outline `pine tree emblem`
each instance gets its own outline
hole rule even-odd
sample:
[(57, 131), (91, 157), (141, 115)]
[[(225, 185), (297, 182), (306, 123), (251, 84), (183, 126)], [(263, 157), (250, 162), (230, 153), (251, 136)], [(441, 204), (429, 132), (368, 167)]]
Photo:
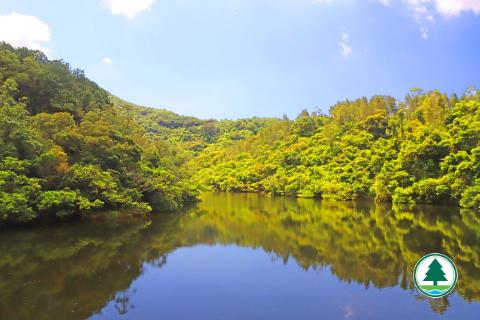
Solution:
[(445, 274), (442, 269), (442, 265), (440, 264), (436, 258), (435, 258), (428, 267), (429, 269), (424, 280), (425, 281), (433, 281), (435, 287), (436, 286), (437, 286), (438, 281), (447, 281), (446, 277), (445, 279)]
[(430, 297), (436, 298), (444, 296), (450, 293), (454, 288), (456, 284), (458, 276), (456, 266), (450, 258), (442, 254), (432, 253), (420, 258), (414, 269), (414, 281), (415, 285), (420, 292)]

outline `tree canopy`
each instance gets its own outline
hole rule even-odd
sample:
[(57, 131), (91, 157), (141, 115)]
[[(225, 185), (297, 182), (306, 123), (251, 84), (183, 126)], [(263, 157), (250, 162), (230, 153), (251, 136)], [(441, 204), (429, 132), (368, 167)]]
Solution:
[(406, 95), (403, 102), (388, 96), (377, 96), (340, 102), (331, 107), (328, 115), (303, 112), (293, 122), (287, 119), (270, 121), (255, 134), (236, 141), (231, 140), (227, 143), (209, 145), (191, 164), (196, 168), (195, 180), (213, 190), (244, 192), (262, 192), (281, 195), (341, 200), (371, 199), (401, 203), (447, 203), (480, 210), (480, 102), (480, 92), (470, 87), (460, 99), (455, 95), (449, 96), (438, 91), (424, 92), (416, 88)]
[[(51, 61), (41, 52), (15, 48), (0, 42), (0, 223), (20, 223), (34, 220), (44, 215), (71, 216), (109, 208), (123, 208), (145, 212), (156, 210), (175, 210), (196, 198), (196, 188), (187, 182), (188, 173), (182, 166), (186, 159), (184, 152), (159, 134), (152, 134), (144, 124), (136, 119), (144, 112), (148, 113), (150, 109), (139, 107), (134, 116), (107, 92), (85, 77), (83, 72), (72, 68), (62, 61)], [(192, 122), (189, 118), (177, 116), (177, 121)], [(165, 117), (164, 126), (168, 127), (172, 117)]]

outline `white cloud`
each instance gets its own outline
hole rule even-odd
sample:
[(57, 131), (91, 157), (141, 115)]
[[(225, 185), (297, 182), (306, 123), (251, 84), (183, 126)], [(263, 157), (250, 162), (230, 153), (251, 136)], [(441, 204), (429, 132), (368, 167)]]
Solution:
[(338, 43), (338, 44), (340, 47), (340, 53), (342, 56), (347, 57), (352, 53), (352, 47), (350, 46), (350, 42), (349, 35), (346, 33), (342, 33), (341, 35), (341, 39)]
[(418, 23), (422, 23), (426, 18), (427, 16), (431, 16), (431, 1), (433, 0), (402, 0), (411, 12), (412, 12), (415, 19)]
[[(402, 2), (408, 6), (416, 15), (423, 15), (428, 14), (424, 18), (428, 17), (433, 13), (440, 14), (447, 17), (457, 16), (464, 12), (468, 12), (470, 11), (480, 16), (480, 0), (369, 0), (371, 1), (380, 3), (385, 6), (389, 6), (392, 2)], [(338, 2), (341, 0), (308, 0), (309, 2), (318, 3), (325, 3)], [(351, 3), (359, 2), (362, 0), (353, 0), (344, 2)]]
[(112, 64), (113, 61), (112, 60), (110, 57), (105, 57), (101, 60), (106, 64)]
[(435, 0), (437, 11), (446, 16), (456, 16), (460, 15), (464, 11), (471, 11), (480, 16), (480, 0)]
[(480, 14), (480, 0), (402, 0), (414, 13), (416, 16), (416, 18), (424, 18), (428, 20), (432, 19), (434, 14), (438, 14), (442, 15), (446, 17), (458, 16), (463, 12), (467, 12), (471, 11), (476, 14)]
[(26, 47), (30, 49), (39, 50), (47, 53), (51, 50), (43, 46), (43, 43), (48, 43), (51, 39), (51, 33), (48, 25), (39, 19), (33, 16), (13, 12), (6, 15), (0, 15), (0, 40), (7, 42), (16, 47)]
[(428, 39), (428, 32), (426, 28), (425, 27), (421, 27), (419, 28), (420, 32), (420, 33), (423, 39)]
[[(458, 16), (465, 12), (472, 12), (477, 15), (480, 15), (480, 0), (370, 0), (368, 1), (376, 2), (385, 6), (388, 6), (393, 3), (400, 3), (406, 6), (413, 16), (419, 28), (421, 37), (427, 40), (428, 36), (428, 25), (435, 22), (437, 17), (449, 18)], [(341, 2), (342, 0), (305, 0), (314, 3), (324, 3)], [(344, 0), (345, 4), (353, 4), (362, 0)], [(346, 56), (350, 53), (348, 44), (346, 44)]]
[(464, 12), (472, 12), (480, 15), (480, 0), (401, 0), (411, 11), (415, 19), (419, 26), (420, 33), (423, 39), (428, 39), (427, 25), (435, 22), (436, 18), (435, 17), (441, 16), (446, 18), (458, 16)]
[(389, 6), (390, 4), (390, 0), (372, 0), (375, 1), (380, 2), (381, 4), (385, 6)]
[(137, 14), (150, 8), (156, 0), (101, 0), (102, 5), (109, 9), (113, 15), (122, 15), (130, 19), (134, 19)]

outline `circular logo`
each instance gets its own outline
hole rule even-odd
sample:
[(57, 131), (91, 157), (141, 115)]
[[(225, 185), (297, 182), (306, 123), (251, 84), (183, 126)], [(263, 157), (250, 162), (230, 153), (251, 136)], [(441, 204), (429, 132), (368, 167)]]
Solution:
[(457, 269), (454, 263), (448, 256), (437, 253), (430, 253), (419, 259), (415, 266), (413, 273), (413, 277), (416, 288), (424, 295), (434, 298), (438, 298), (449, 294), (455, 287), (458, 277)]

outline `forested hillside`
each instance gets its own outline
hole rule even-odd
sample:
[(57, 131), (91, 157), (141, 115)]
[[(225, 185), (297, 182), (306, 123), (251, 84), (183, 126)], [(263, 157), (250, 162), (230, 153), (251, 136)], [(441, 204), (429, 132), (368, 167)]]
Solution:
[(197, 199), (198, 187), (190, 180), (192, 167), (184, 165), (200, 153), (207, 145), (225, 140), (241, 140), (253, 136), (261, 128), (274, 120), (259, 118), (216, 121), (178, 115), (166, 110), (138, 106), (113, 96), (88, 79), (82, 70), (73, 69), (64, 61), (51, 61), (41, 52), (22, 48), (16, 49), (5, 43), (0, 42), (0, 223), (25, 223), (44, 216), (68, 217), (106, 209), (125, 209), (143, 212), (175, 210)]
[(331, 107), (328, 115), (303, 112), (293, 122), (287, 119), (274, 121), (260, 129), (257, 134), (240, 141), (231, 141), (225, 144), (212, 144), (191, 164), (197, 168), (196, 181), (215, 190), (246, 192), (261, 192), (302, 197), (315, 197), (342, 200), (369, 199), (402, 203), (446, 203), (480, 209), (480, 92), (470, 87), (460, 99), (456, 95), (448, 96), (437, 91), (423, 92), (418, 89), (412, 90), (402, 102), (386, 95), (341, 102)]
[[(106, 208), (123, 208), (143, 211), (176, 209), (196, 198), (196, 188), (187, 182), (188, 175), (182, 165), (188, 155), (165, 140), (163, 135), (155, 135), (135, 120), (144, 112), (140, 109), (133, 115), (121, 108), (108, 93), (86, 78), (83, 72), (72, 68), (62, 61), (50, 61), (41, 52), (24, 49), (15, 49), (4, 43), (0, 43), (0, 222), (27, 222), (43, 215), (68, 216)], [(193, 122), (190, 118), (176, 117), (172, 114), (167, 121)]]
[(166, 110), (138, 106), (113, 96), (85, 77), (83, 71), (72, 68), (64, 61), (50, 61), (43, 53), (22, 48), (16, 49), (5, 43), (0, 43), (0, 223), (23, 223), (45, 216), (67, 217), (105, 209), (125, 209), (143, 212), (174, 210), (196, 199), (199, 188), (239, 192), (263, 192), (278, 195), (327, 198), (341, 200), (368, 199), (398, 202), (447, 203), (480, 209), (480, 92), (471, 88), (460, 98), (435, 91), (425, 93), (417, 89), (410, 92), (402, 102), (387, 96), (377, 96), (338, 103), (331, 108), (328, 115), (303, 111), (295, 120), (270, 118), (255, 118), (235, 120), (204, 120), (179, 115)]
[(194, 117), (182, 116), (167, 110), (163, 109), (145, 107), (136, 105), (122, 100), (117, 97), (111, 96), (111, 100), (116, 107), (125, 116), (132, 119), (144, 129), (149, 137), (158, 139), (159, 138), (172, 144), (192, 155), (197, 155), (208, 145), (225, 139), (232, 140), (242, 140), (257, 133), (259, 129), (275, 120), (275, 119), (253, 117), (248, 119), (230, 120), (202, 120)]

